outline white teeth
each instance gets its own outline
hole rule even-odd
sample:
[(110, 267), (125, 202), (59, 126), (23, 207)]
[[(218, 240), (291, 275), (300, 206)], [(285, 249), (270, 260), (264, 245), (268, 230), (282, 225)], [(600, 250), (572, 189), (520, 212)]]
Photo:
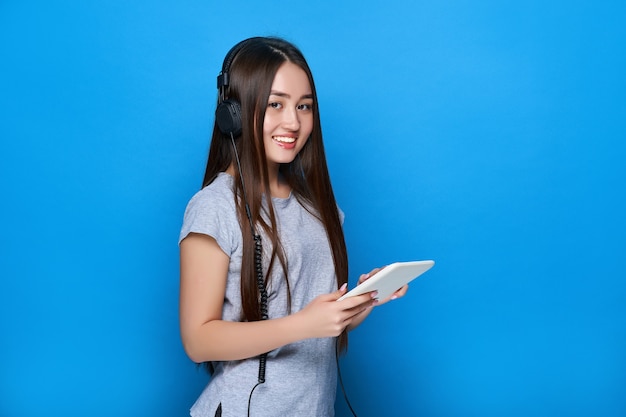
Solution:
[(279, 142), (286, 143), (291, 143), (295, 142), (296, 138), (290, 137), (274, 136), (273, 139)]

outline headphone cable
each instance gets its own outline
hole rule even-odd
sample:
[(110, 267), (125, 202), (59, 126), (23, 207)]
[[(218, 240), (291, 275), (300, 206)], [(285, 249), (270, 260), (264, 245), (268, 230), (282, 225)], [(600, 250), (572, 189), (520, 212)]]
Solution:
[[(263, 274), (262, 255), (262, 239), (260, 235), (256, 233), (252, 219), (251, 212), (248, 204), (247, 195), (240, 162), (234, 139), (234, 135), (230, 131), (230, 137), (234, 152), (237, 167), (241, 183), (244, 202), (247, 217), (249, 221), (252, 234), (255, 243), (254, 258), (256, 279), (260, 297), (261, 320), (266, 320), (269, 318), (268, 309), (268, 295)], [(266, 363), (268, 353), (264, 353), (259, 356), (259, 363), (258, 382), (252, 389), (249, 396), (248, 405), (248, 417), (250, 416), (252, 394), (259, 385), (265, 383)]]
[(339, 351), (338, 338), (336, 338), (335, 343), (335, 356), (337, 368), (337, 372), (340, 386), (346, 403), (350, 411), (354, 417), (358, 417), (357, 416), (348, 398), (343, 381), (341, 373), (340, 365), (339, 360)]

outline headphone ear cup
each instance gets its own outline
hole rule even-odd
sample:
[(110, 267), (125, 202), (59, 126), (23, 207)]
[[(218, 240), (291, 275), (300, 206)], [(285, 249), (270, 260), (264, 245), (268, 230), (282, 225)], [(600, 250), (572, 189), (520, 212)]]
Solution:
[(223, 134), (228, 135), (232, 134), (235, 138), (241, 134), (242, 126), (241, 107), (238, 101), (229, 99), (225, 100), (216, 107), (215, 119), (219, 129)]

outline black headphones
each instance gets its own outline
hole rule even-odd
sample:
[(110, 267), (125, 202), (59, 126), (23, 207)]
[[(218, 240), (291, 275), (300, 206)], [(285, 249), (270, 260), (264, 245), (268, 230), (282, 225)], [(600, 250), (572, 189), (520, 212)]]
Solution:
[(217, 86), (219, 94), (218, 103), (215, 114), (215, 120), (220, 131), (226, 135), (236, 137), (240, 135), (242, 130), (241, 105), (238, 101), (226, 98), (226, 90), (230, 82), (230, 77), (229, 73), (231, 64), (236, 56), (246, 44), (252, 41), (262, 39), (261, 37), (253, 37), (242, 41), (235, 45), (227, 54), (224, 60), (221, 73), (217, 77)]

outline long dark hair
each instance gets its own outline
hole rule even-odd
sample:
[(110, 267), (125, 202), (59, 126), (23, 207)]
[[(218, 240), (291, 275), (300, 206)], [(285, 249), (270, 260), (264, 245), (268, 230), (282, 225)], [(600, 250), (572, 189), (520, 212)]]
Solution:
[[(266, 156), (263, 141), (263, 125), (266, 108), (275, 74), (283, 63), (290, 62), (300, 67), (307, 74), (313, 96), (313, 129), (307, 142), (292, 163), (280, 165), (280, 173), (292, 189), (292, 194), (325, 226), (332, 253), (338, 287), (347, 282), (348, 276), (347, 252), (338, 209), (330, 181), (323, 144), (317, 97), (311, 71), (303, 55), (297, 47), (283, 39), (272, 37), (250, 38), (235, 55), (229, 69), (229, 85), (225, 93), (228, 99), (238, 101), (241, 106), (242, 132), (235, 145), (240, 158), (242, 174), (253, 224), (261, 228), (271, 242), (272, 251), (266, 281), (277, 260), (281, 265), (289, 289), (285, 255), (278, 236), (275, 215), (272, 204), (266, 204), (266, 221), (262, 215), (262, 201), (271, 202)], [(241, 292), (243, 308), (242, 320), (249, 321), (261, 320), (261, 316), (254, 264), (254, 241), (249, 228), (239, 171), (235, 170), (234, 190), (239, 221), (243, 232), (243, 253), (241, 273)], [(230, 137), (224, 135), (215, 124), (214, 126), (207, 164), (202, 186), (210, 184), (220, 172), (226, 171), (235, 161)], [(345, 330), (338, 340), (341, 351), (347, 346), (347, 335)]]

